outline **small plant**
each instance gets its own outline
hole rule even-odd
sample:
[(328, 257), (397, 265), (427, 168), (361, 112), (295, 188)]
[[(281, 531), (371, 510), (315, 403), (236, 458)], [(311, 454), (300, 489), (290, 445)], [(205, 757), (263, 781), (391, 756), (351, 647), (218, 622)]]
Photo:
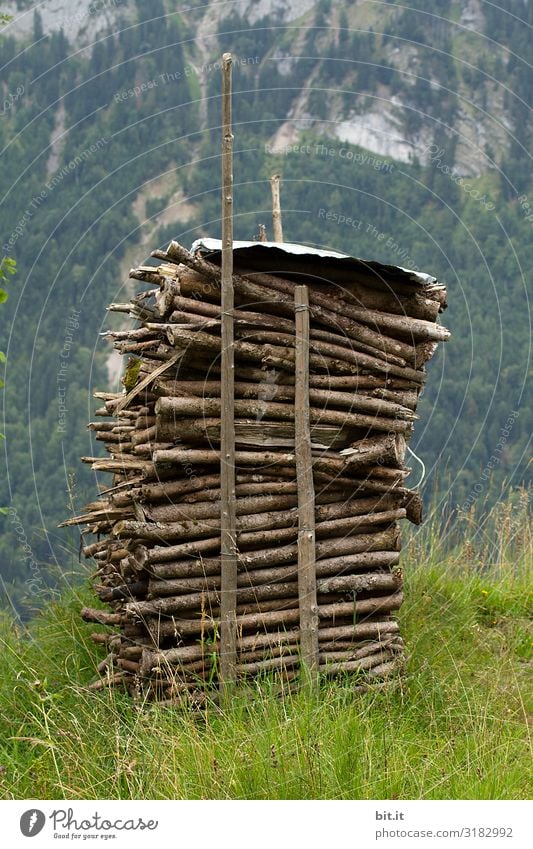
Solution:
[(138, 381), (141, 364), (141, 359), (134, 357), (129, 357), (125, 371), (121, 379), (122, 382), (128, 392), (134, 388)]
[[(4, 284), (8, 278), (16, 273), (16, 261), (9, 257), (3, 257), (0, 263), (0, 283)], [(5, 302), (8, 298), (8, 294), (7, 290), (3, 288), (3, 285), (0, 285), (0, 304)], [(0, 350), (0, 363), (5, 363), (6, 359), (5, 354)], [(4, 385), (2, 380), (0, 380), (0, 388)], [(6, 18), (10, 16), (2, 16)]]

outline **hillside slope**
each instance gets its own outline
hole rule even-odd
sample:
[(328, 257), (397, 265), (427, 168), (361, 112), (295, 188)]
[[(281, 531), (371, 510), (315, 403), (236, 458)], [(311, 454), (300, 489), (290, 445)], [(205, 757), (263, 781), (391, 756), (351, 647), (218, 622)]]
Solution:
[[(0, 793), (2, 798), (223, 799), (525, 799), (530, 795), (531, 641), (531, 523), (526, 510), (516, 510), (517, 524), (505, 520), (510, 505), (500, 504), (493, 514), (492, 538), (500, 552), (489, 564), (485, 535), (466, 525), (465, 542), (450, 554), (440, 544), (443, 529), (437, 524), (426, 528), (406, 551), (406, 601), (401, 610), (401, 626), (410, 655), (402, 685), (394, 692), (353, 693), (354, 676), (322, 686), (318, 699), (287, 693), (281, 700), (266, 680), (237, 695), (223, 712), (213, 704), (195, 711), (166, 706), (136, 703), (117, 690), (94, 692), (86, 690), (106, 652), (95, 648), (89, 636), (94, 627), (80, 621), (79, 608), (90, 595), (85, 587), (55, 603), (29, 628), (33, 641), (7, 624), (0, 632), (4, 670), (0, 687)], [(481, 574), (472, 570), (479, 556), (487, 566)]]
[[(478, 176), (498, 167), (509, 153), (527, 150), (530, 125), (527, 67), (529, 32), (533, 19), (530, 5), (522, 0), (507, 0), (498, 7), (480, 0), (435, 0), (405, 4), (298, 0), (240, 0), (231, 4), (189, 4), (182, 20), (194, 37), (184, 48), (188, 62), (197, 74), (202, 95), (206, 86), (201, 73), (217, 59), (215, 47), (219, 32), (231, 35), (232, 48), (243, 62), (254, 66), (254, 83), (270, 80), (285, 91), (281, 125), (270, 141), (277, 151), (297, 142), (303, 126), (402, 162), (430, 163), (433, 143), (446, 148), (448, 162), (461, 175)], [(63, 31), (69, 42), (87, 50), (107, 33), (135, 25), (136, 9), (131, 0), (80, 0), (73, 15), (66, 0), (46, 0), (38, 6), (44, 34)], [(33, 35), (33, 4), (14, 0), (3, 4), (15, 17), (7, 32), (20, 39)], [(166, 21), (182, 9), (177, 0), (154, 0), (144, 8), (162, 32)]]
[(15, 602), (30, 608), (44, 586), (67, 580), (77, 569), (78, 540), (56, 531), (57, 522), (95, 495), (97, 483), (77, 459), (100, 450), (84, 427), (94, 408), (92, 392), (107, 385), (110, 347), (97, 335), (114, 320), (105, 313), (108, 302), (128, 299), (127, 269), (171, 237), (188, 244), (201, 234), (219, 236), (219, 57), (226, 48), (234, 52), (236, 238), (250, 238), (270, 220), (268, 179), (273, 169), (281, 170), (285, 237), (432, 272), (448, 283), (451, 305), (444, 322), (453, 331), (453, 343), (437, 356), (421, 407), (416, 450), (421, 457), (438, 456), (437, 467), (427, 469), (427, 486), (437, 486), (442, 500), (464, 507), (497, 495), (502, 486), (528, 479), (527, 452), (532, 427), (526, 385), (529, 369), (530, 319), (524, 271), (532, 264), (531, 229), (533, 210), (529, 163), (531, 72), (525, 61), (531, 7), (520, 0), (508, 0), (501, 9), (475, 1), (416, 3), (410, 11), (398, 3), (243, 1), (232, 5), (191, 3), (187, 13), (177, 14), (178, 2), (82, 2), (74, 12), (60, 0), (38, 4), (19, 0), (3, 4), (16, 20), (3, 29), (0, 47), (4, 101), (1, 120), (0, 230), (4, 253), (15, 256), (20, 270), (0, 315), (8, 361), (2, 398), (5, 439), (2, 504), (9, 508), (0, 540), (0, 571)]

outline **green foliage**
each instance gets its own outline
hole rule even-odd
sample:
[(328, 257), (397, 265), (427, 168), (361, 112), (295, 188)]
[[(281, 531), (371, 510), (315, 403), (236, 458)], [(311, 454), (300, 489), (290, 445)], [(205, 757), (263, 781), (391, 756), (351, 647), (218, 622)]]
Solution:
[[(138, 223), (131, 206), (147, 175), (157, 174), (187, 159), (186, 144), (177, 140), (196, 119), (196, 106), (179, 106), (191, 101), (178, 22), (164, 18), (153, 24), (141, 17), (140, 26), (124, 29), (116, 39), (110, 32), (95, 45), (92, 55), (71, 50), (62, 32), (46, 35), (20, 52), (20, 44), (8, 37), (0, 39), (0, 58), (6, 67), (6, 90), (24, 92), (2, 119), (0, 134), (2, 153), (0, 225), (5, 252), (15, 257), (21, 284), (3, 308), (0, 323), (7, 355), (5, 397), (6, 420), (1, 428), (6, 436), (0, 505), (13, 511), (0, 519), (0, 575), (18, 603), (28, 595), (23, 586), (38, 573), (41, 586), (63, 579), (59, 576), (78, 549), (78, 540), (56, 528), (67, 512), (94, 498), (95, 477), (79, 462), (79, 456), (97, 454), (101, 449), (84, 427), (96, 406), (91, 393), (106, 386), (106, 359), (111, 349), (97, 340), (108, 306), (119, 286), (119, 264), (129, 242), (136, 241)], [(135, 79), (156, 82), (144, 94), (129, 93)], [(50, 157), (51, 133), (62, 122), (65, 130)], [(156, 37), (158, 54), (143, 54)], [(66, 392), (65, 413), (61, 415), (59, 390)], [(75, 476), (73, 503), (71, 477)]]
[[(506, 486), (528, 480), (527, 449), (531, 426), (525, 367), (530, 333), (523, 271), (532, 265), (531, 222), (516, 194), (532, 192), (524, 155), (532, 125), (523, 108), (532, 87), (524, 61), (528, 29), (518, 19), (532, 15), (518, 0), (484, 8), (488, 33), (498, 32), (508, 49), (509, 62), (484, 52), (469, 73), (455, 27), (445, 19), (458, 10), (450, 3), (388, 4), (380, 28), (357, 27), (355, 4), (319, 3), (305, 20), (300, 36), (271, 17), (250, 23), (234, 13), (219, 21), (211, 57), (195, 49), (195, 9), (185, 22), (179, 15), (162, 16), (176, 4), (150, 3), (136, 3), (138, 20), (98, 39), (90, 53), (68, 44), (63, 32), (45, 34), (29, 46), (3, 35), (0, 45), (6, 92), (22, 92), (0, 121), (2, 153), (0, 225), (5, 253), (17, 259), (20, 285), (0, 310), (0, 326), (6, 340), (5, 451), (0, 506), (11, 506), (19, 524), (2, 518), (0, 530), (0, 574), (18, 603), (28, 595), (23, 585), (39, 570), (43, 585), (56, 580), (78, 551), (78, 537), (55, 529), (66, 513), (94, 499), (97, 482), (78, 457), (96, 455), (101, 448), (84, 426), (94, 411), (93, 390), (106, 388), (108, 345), (99, 339), (109, 301), (127, 299), (119, 264), (143, 259), (142, 252), (177, 237), (186, 245), (199, 235), (220, 235), (220, 73), (212, 65), (228, 47), (236, 54), (234, 81), (236, 238), (248, 238), (270, 220), (270, 173), (281, 170), (285, 238), (429, 271), (448, 283), (450, 308), (441, 318), (454, 335), (432, 361), (413, 446), (426, 463), (429, 484), (453, 505), (466, 503), (480, 489), (494, 501)], [(294, 153), (273, 157), (265, 149), (307, 84), (314, 114), (328, 122), (395, 93), (405, 105), (403, 130), (416, 129), (422, 113), (435, 119), (438, 145), (446, 150), (427, 166), (396, 164), (334, 139), (303, 134)], [(459, 91), (486, 88), (485, 74), (492, 73), (509, 89), (507, 106), (516, 129), (502, 172), (459, 184), (453, 172), (455, 141), (447, 138), (442, 122), (452, 125)], [(188, 220), (150, 231), (149, 241), (139, 243), (139, 208), (151, 216), (163, 209), (177, 191), (188, 200)], [(420, 42), (417, 74), (399, 72), (393, 53), (407, 39)], [(519, 413), (489, 475), (486, 468), (512, 410)], [(328, 211), (361, 221), (359, 230), (322, 217)], [(64, 375), (68, 410), (60, 424), (58, 389)], [(148, 181), (168, 173), (168, 186), (152, 197)], [(69, 357), (61, 357), (67, 340)]]
[[(16, 262), (10, 257), (4, 257), (0, 262), (0, 282), (3, 283), (8, 280), (8, 276), (16, 273)], [(0, 304), (4, 303), (8, 298), (8, 294), (7, 290), (0, 286)], [(0, 364), (5, 364), (6, 360), (4, 352), (0, 350)], [(0, 388), (4, 387), (4, 381), (0, 378)], [(4, 439), (4, 435), (0, 433), (0, 439)]]
[[(16, 274), (16, 262), (13, 258), (4, 256), (0, 263), (0, 280), (2, 283), (7, 282), (8, 276)], [(7, 291), (0, 287), (0, 304), (6, 301), (8, 297)]]
[(240, 692), (224, 711), (213, 705), (201, 710), (137, 703), (118, 690), (95, 694), (85, 690), (104, 655), (89, 640), (94, 627), (81, 622), (78, 609), (92, 597), (86, 586), (54, 603), (24, 632), (13, 628), (6, 619), (2, 641), (3, 673), (0, 688), (0, 785), (3, 798), (280, 799), (524, 799), (529, 797), (530, 744), (527, 713), (532, 707), (527, 662), (531, 644), (531, 518), (528, 513), (521, 542), (507, 532), (501, 518), (509, 513), (509, 504), (502, 504), (493, 517), (502, 557), (476, 571), (468, 565), (473, 554), (467, 535), (446, 560), (439, 543), (447, 528), (435, 519), (414, 539), (405, 562), (406, 600), (399, 614), (409, 656), (405, 677), (397, 691), (353, 694), (354, 677), (323, 684), (317, 699), (291, 692), (279, 699), (269, 678)]
[(130, 357), (122, 378), (122, 382), (127, 391), (131, 391), (137, 383), (140, 369), (142, 362), (139, 358)]

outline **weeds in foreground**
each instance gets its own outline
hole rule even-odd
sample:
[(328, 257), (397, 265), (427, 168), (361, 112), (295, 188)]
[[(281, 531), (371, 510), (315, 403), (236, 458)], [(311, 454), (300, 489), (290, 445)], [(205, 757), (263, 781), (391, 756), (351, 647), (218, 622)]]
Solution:
[[(523, 495), (506, 505), (498, 505), (476, 535), (472, 517), (463, 519), (468, 529), (463, 541), (444, 548), (442, 528), (430, 521), (405, 547), (406, 601), (400, 613), (402, 632), (410, 654), (405, 678), (397, 691), (353, 694), (353, 678), (323, 684), (317, 698), (301, 692), (278, 698), (268, 680), (255, 685), (251, 693), (238, 695), (224, 712), (214, 705), (193, 712), (160, 705), (137, 704), (118, 690), (94, 695), (82, 687), (92, 679), (101, 656), (90, 640), (91, 627), (79, 620), (79, 606), (92, 596), (88, 586), (55, 602), (30, 626), (31, 637), (6, 623), (2, 640), (3, 678), (0, 687), (0, 788), (3, 798), (304, 799), (525, 798), (529, 795), (531, 692), (526, 691), (531, 675), (531, 521)], [(480, 560), (483, 545), (492, 559)]]

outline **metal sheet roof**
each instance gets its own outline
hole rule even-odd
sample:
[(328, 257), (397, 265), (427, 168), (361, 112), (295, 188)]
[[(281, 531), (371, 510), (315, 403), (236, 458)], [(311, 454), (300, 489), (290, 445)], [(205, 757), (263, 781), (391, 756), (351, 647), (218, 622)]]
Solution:
[[(300, 244), (290, 243), (243, 241), (233, 241), (234, 258), (243, 266), (247, 266), (253, 269), (273, 272), (300, 273), (334, 281), (352, 271), (395, 280), (396, 282), (426, 286), (437, 283), (436, 278), (428, 274), (401, 267), (363, 259), (332, 251), (323, 250)], [(200, 238), (193, 243), (191, 251), (209, 255), (216, 262), (220, 257), (222, 246), (221, 240), (210, 238)]]

